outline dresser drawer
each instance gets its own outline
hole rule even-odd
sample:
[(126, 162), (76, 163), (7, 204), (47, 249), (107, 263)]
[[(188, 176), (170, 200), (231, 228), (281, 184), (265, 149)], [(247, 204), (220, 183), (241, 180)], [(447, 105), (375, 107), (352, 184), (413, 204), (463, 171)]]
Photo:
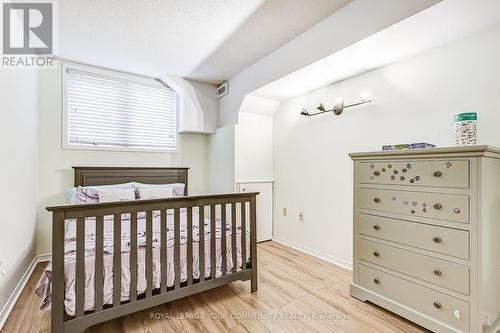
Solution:
[(380, 295), (407, 306), (417, 311), (466, 331), (469, 331), (469, 303), (453, 297), (408, 281), (369, 267), (359, 264), (359, 285)]
[(469, 196), (465, 195), (430, 193), (403, 191), (361, 188), (358, 193), (359, 208), (377, 211), (395, 213), (413, 216), (425, 217), (463, 223), (469, 223)]
[(469, 162), (466, 160), (456, 160), (452, 161), (442, 160), (433, 160), (431, 161), (395, 161), (373, 162), (361, 162), (359, 168), (359, 179), (360, 183), (369, 184), (381, 184), (402, 185), (459, 188), (469, 188)]
[(469, 259), (469, 232), (467, 231), (448, 228), (400, 220), (364, 214), (358, 214), (358, 231), (362, 234), (423, 249), (465, 259)]
[(362, 239), (358, 240), (358, 251), (359, 259), (376, 264), (407, 275), (468, 295), (469, 293), (469, 267), (410, 251)]

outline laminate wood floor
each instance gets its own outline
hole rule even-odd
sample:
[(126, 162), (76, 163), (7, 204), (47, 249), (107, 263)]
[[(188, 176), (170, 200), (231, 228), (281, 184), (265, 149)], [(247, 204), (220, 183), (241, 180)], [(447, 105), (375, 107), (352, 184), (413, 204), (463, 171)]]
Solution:
[[(397, 332), (414, 333), (428, 331), (398, 316), (372, 304), (362, 302), (349, 296), (349, 284), (351, 280), (351, 272), (317, 258), (278, 243), (270, 241), (258, 245), (259, 290), (254, 294), (250, 294), (250, 282), (237, 282), (91, 327), (85, 333), (98, 333), (125, 332), (129, 333), (178, 332), (326, 332), (385, 333)], [(40, 299), (33, 292), (46, 264), (40, 263), (36, 268), (14, 309), (1, 332), (29, 333), (50, 332), (50, 312), (39, 310)]]

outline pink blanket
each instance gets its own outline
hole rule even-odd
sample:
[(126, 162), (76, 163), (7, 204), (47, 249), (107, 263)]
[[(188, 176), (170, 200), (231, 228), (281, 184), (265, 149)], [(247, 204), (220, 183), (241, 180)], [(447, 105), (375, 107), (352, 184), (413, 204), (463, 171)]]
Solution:
[[(67, 314), (73, 316), (75, 312), (75, 282), (76, 230), (76, 220), (71, 220), (66, 231), (65, 240), (65, 306)], [(95, 263), (95, 219), (87, 218), (85, 224), (85, 311), (94, 309)], [(104, 265), (103, 304), (112, 304), (113, 288), (113, 216), (104, 218)], [(129, 214), (123, 214), (121, 226), (121, 277), (122, 281), (121, 296), (122, 301), (128, 300), (130, 296), (130, 218)], [(146, 223), (144, 214), (138, 214), (138, 264), (137, 294), (145, 293), (147, 284), (145, 266)], [(155, 212), (153, 216), (153, 288), (160, 288), (161, 275), (160, 252), (160, 216)], [(173, 213), (168, 213), (167, 218), (167, 287), (173, 286), (175, 277), (173, 252), (174, 240), (174, 232)], [(186, 213), (183, 209), (180, 215), (181, 219), (180, 228), (181, 233), (180, 242), (180, 268), (181, 282), (187, 281), (187, 232)], [(51, 283), (52, 272), (50, 262), (36, 287), (36, 293), (42, 300), (42, 309), (50, 309)], [(198, 279), (200, 275), (199, 266), (199, 239), (198, 214), (193, 211), (193, 279)], [(206, 218), (204, 223), (205, 259), (205, 277), (210, 277), (210, 258), (210, 219)], [(221, 220), (216, 218), (216, 277), (220, 277), (222, 273), (221, 238)], [(233, 265), (231, 239), (232, 232), (230, 222), (226, 227), (226, 240), (227, 272), (231, 272)], [(236, 227), (237, 240), (236, 249), (238, 270), (242, 268), (241, 236), (241, 227)], [(246, 234), (246, 262), (250, 256), (250, 238)]]

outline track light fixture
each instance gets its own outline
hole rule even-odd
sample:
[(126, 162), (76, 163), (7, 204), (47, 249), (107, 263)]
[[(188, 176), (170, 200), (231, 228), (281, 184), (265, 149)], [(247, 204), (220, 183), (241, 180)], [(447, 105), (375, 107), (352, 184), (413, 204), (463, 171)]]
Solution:
[(300, 115), (307, 116), (313, 116), (325, 113), (331, 112), (335, 115), (341, 115), (345, 108), (353, 107), (356, 106), (368, 103), (373, 101), (371, 94), (367, 91), (363, 91), (360, 95), (360, 102), (355, 103), (347, 105), (344, 105), (344, 99), (341, 97), (337, 99), (335, 104), (331, 109), (327, 110), (322, 103), (316, 108), (320, 112), (310, 113), (304, 108), (301, 111)]

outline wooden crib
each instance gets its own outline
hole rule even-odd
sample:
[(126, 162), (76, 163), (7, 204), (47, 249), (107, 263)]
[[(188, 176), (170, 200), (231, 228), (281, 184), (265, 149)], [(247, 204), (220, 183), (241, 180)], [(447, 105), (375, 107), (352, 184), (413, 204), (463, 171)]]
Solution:
[[(64, 332), (81, 332), (93, 325), (233, 282), (251, 280), (251, 291), (255, 292), (257, 288), (256, 213), (256, 193), (242, 193), (195, 196), (187, 196), (188, 168), (99, 168), (75, 167), (75, 186), (109, 185), (134, 181), (152, 184), (185, 183), (185, 196), (176, 198), (48, 207), (48, 211), (52, 212), (52, 262), (51, 331), (55, 333)], [(103, 260), (104, 216), (113, 216), (113, 272), (121, 272), (121, 214), (130, 214), (130, 296), (128, 301), (121, 301), (121, 274), (113, 274), (113, 296), (111, 305), (103, 305)], [(153, 289), (153, 243), (152, 239), (153, 211), (160, 211), (161, 229), (160, 239), (167, 239), (167, 210), (173, 210), (174, 230), (174, 241), (173, 250), (175, 279), (173, 287), (167, 287), (167, 241), (161, 241), (160, 248), (161, 288)], [(68, 219), (76, 219), (75, 300), (75, 316), (67, 315), (65, 309), (65, 228)], [(192, 224), (194, 208), (198, 210), (200, 235), (204, 235), (204, 227), (205, 215), (210, 218), (210, 278), (201, 273), (198, 280), (193, 279), (193, 243)], [(234, 264), (231, 271), (227, 273), (226, 237), (220, 237), (221, 247), (222, 275), (216, 278), (216, 235), (215, 231), (216, 209), (220, 209), (220, 220), (225, 222), (227, 216), (231, 215), (231, 249), (236, 249), (237, 237), (241, 237), (241, 259), (243, 263), (241, 269)], [(85, 293), (85, 220), (88, 216), (95, 218), (95, 263), (94, 310), (84, 311)], [(144, 213), (146, 217), (146, 229), (145, 262), (147, 287), (145, 293), (137, 295), (137, 227), (138, 213)], [(182, 283), (180, 275), (180, 209), (186, 209), (187, 219), (187, 238), (186, 242), (187, 280)], [(205, 241), (198, 242), (200, 272), (205, 272)], [(246, 261), (247, 255), (247, 233), (250, 237), (250, 260)], [(232, 262), (237, 263), (237, 252), (232, 250)], [(221, 222), (222, 236), (226, 231), (226, 224)], [(237, 235), (236, 228), (241, 227), (241, 234)]]

